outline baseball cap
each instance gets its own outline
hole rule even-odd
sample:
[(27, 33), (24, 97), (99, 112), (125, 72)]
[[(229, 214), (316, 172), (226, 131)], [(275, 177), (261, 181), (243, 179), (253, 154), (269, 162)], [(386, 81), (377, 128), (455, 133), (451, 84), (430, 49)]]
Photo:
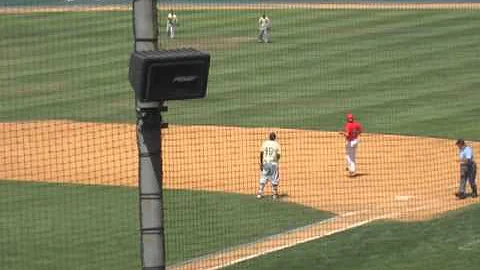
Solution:
[(348, 113), (346, 117), (348, 120), (353, 120), (354, 119), (354, 115), (352, 113)]

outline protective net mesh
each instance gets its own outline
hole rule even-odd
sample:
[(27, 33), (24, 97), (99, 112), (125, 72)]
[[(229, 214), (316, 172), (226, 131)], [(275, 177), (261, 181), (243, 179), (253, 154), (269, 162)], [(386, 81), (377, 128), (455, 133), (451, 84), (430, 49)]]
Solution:
[[(415, 270), (434, 265), (439, 269), (453, 269), (456, 264), (478, 266), (478, 232), (478, 199), (474, 197), (473, 164), (461, 172), (456, 138), (465, 138), (467, 148), (460, 150), (465, 161), (478, 153), (480, 130), (476, 123), (480, 110), (478, 69), (480, 40), (479, 3), (321, 3), (228, 1), (201, 3), (194, 1), (160, 2), (157, 12), (160, 49), (192, 47), (212, 55), (206, 99), (166, 102), (169, 110), (162, 115), (169, 126), (161, 131), (166, 251), (168, 269), (387, 269), (402, 269), (407, 263)], [(138, 155), (136, 132), (135, 96), (128, 81), (128, 62), (133, 46), (132, 11), (131, 1), (29, 0), (5, 1), (0, 8), (0, 269), (142, 269), (142, 252), (139, 234)], [(354, 128), (345, 128), (349, 112), (362, 128), (359, 136)], [(279, 147), (260, 147), (274, 131)], [(465, 192), (465, 200), (454, 196), (459, 191)], [(175, 22), (167, 20), (175, 12)]]

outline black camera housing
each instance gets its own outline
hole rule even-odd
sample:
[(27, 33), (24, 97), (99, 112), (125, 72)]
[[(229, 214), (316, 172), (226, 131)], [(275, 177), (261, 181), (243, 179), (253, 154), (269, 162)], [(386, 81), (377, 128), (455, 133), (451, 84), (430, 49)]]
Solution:
[(134, 52), (131, 54), (129, 68), (129, 80), (136, 94), (137, 100), (144, 102), (172, 100), (199, 99), (206, 96), (207, 85), (210, 62), (210, 56), (208, 53), (189, 48), (182, 49)]

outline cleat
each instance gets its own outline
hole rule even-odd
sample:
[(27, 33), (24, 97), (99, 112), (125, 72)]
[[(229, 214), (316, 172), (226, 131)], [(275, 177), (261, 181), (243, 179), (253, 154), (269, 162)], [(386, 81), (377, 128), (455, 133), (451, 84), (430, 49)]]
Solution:
[(470, 188), (472, 188), (472, 192), (471, 196), (474, 198), (478, 197), (477, 191), (477, 187), (478, 186), (474, 185)]

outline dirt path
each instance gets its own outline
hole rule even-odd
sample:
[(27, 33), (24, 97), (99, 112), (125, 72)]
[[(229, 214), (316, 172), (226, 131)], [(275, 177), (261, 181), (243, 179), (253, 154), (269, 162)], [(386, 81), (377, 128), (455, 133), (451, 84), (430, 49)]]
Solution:
[[(453, 196), (457, 183), (456, 148), (451, 140), (388, 135), (366, 134), (362, 137), (358, 155), (360, 176), (350, 179), (344, 171), (343, 140), (334, 132), (276, 129), (283, 152), (281, 167), (281, 192), (287, 195), (284, 200), (335, 213), (341, 217), (324, 224), (254, 243), (255, 249), (250, 246), (243, 246), (186, 264), (172, 269), (210, 269), (246, 258), (266, 253), (301, 242), (306, 239), (313, 239), (351, 228), (366, 221), (387, 218), (406, 220), (427, 219), (450, 210), (454, 210), (478, 201), (473, 199), (458, 201)], [(128, 186), (137, 186), (137, 151), (134, 125), (122, 124), (86, 123), (59, 121), (45, 121), (26, 123), (0, 123), (0, 179)], [(164, 131), (163, 141), (164, 179), (166, 188), (219, 191), (254, 195), (257, 187), (259, 145), (271, 129), (204, 126), (172, 126)], [(480, 143), (474, 143), (475, 150), (480, 149)]]
[[(283, 9), (303, 8), (310, 9), (323, 9), (327, 10), (346, 9), (354, 9), (361, 10), (374, 9), (381, 10), (386, 9), (405, 10), (428, 9), (468, 10), (476, 9), (480, 9), (480, 3), (274, 3), (252, 4), (237, 4), (233, 3), (231, 4), (172, 4), (158, 5), (161, 10), (173, 9), (177, 10), (260, 10)], [(93, 6), (77, 6), (73, 5), (71, 6), (41, 6), (19, 7), (0, 7), (0, 14), (20, 14), (41, 13), (64, 12), (86, 12), (84, 11), (99, 12), (126, 11), (132, 10), (131, 5), (115, 5)]]

